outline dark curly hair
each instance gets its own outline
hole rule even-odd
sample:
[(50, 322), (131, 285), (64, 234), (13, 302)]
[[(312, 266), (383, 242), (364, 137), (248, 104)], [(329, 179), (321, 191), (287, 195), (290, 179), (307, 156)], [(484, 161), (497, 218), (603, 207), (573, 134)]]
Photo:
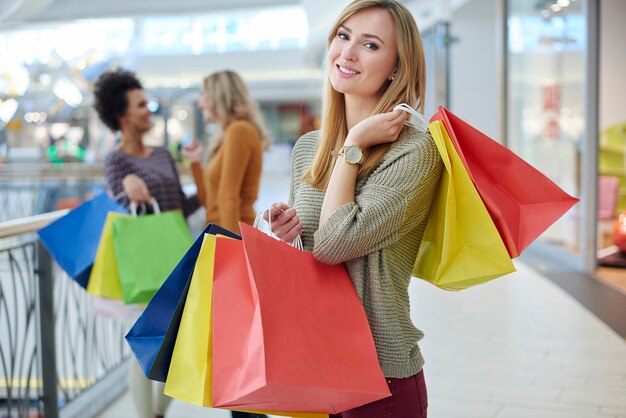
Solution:
[(115, 132), (119, 130), (120, 126), (118, 118), (124, 114), (128, 106), (127, 92), (136, 89), (144, 89), (141, 83), (136, 77), (134, 73), (123, 69), (119, 69), (112, 71), (108, 71), (102, 74), (95, 84), (94, 89), (95, 102), (94, 106), (100, 118), (106, 126)]

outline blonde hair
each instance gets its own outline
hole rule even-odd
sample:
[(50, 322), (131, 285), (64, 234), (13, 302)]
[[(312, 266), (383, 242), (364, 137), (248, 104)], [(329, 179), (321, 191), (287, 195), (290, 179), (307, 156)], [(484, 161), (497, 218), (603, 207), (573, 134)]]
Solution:
[(252, 123), (259, 132), (263, 149), (268, 150), (271, 140), (262, 118), (258, 105), (251, 99), (248, 88), (243, 80), (236, 72), (229, 70), (224, 70), (212, 74), (204, 78), (203, 83), (205, 98), (210, 98), (211, 110), (217, 121), (218, 131), (212, 136), (207, 155), (212, 158), (224, 139), (224, 133), (231, 123), (238, 120), (246, 120)]
[[(426, 72), (425, 58), (420, 34), (414, 19), (409, 10), (396, 0), (355, 0), (341, 13), (329, 34), (327, 43), (330, 47), (340, 25), (357, 12), (369, 8), (378, 8), (388, 11), (394, 21), (398, 55), (397, 70), (393, 80), (388, 80), (382, 88), (383, 93), (372, 113), (377, 114), (388, 111), (396, 104), (406, 103), (423, 112), (425, 94)], [(327, 187), (334, 165), (334, 158), (330, 153), (339, 151), (348, 133), (344, 95), (333, 89), (327, 73), (322, 109), (321, 127), (316, 154), (310, 167), (303, 177), (304, 181), (316, 188), (323, 189)], [(359, 179), (377, 166), (392, 144), (381, 144), (364, 151), (365, 158), (358, 171)], [(330, 71), (327, 65), (326, 72)]]

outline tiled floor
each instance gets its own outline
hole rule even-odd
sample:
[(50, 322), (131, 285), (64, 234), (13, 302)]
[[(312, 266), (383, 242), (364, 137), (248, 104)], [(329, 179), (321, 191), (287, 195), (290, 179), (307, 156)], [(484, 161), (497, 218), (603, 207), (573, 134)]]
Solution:
[[(558, 287), (526, 266), (518, 263), (518, 272), (488, 284), (457, 293), (444, 292), (424, 282), (414, 280), (411, 287), (413, 321), (427, 334), (421, 345), (427, 361), (425, 371), (429, 393), (429, 417), (437, 418), (626, 418), (626, 342)], [(228, 412), (196, 407), (174, 400), (167, 414), (168, 418), (230, 417)], [(135, 418), (130, 397), (127, 392), (99, 418)]]

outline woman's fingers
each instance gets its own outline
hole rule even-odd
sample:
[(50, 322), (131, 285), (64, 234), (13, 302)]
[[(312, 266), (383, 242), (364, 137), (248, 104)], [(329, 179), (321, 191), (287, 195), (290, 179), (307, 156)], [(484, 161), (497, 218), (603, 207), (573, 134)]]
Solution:
[[(272, 229), (275, 234), (282, 239), (286, 241), (291, 241), (288, 237), (289, 233), (300, 224), (299, 218), (295, 214), (294, 210), (294, 215), (287, 220), (283, 222), (280, 219), (279, 222), (272, 225)], [(296, 237), (294, 236), (291, 240)]]
[(143, 185), (138, 184), (129, 188), (126, 193), (129, 199), (130, 200), (137, 203), (140, 202), (148, 202), (151, 200), (151, 196), (147, 188)]
[(289, 243), (293, 242), (298, 235), (301, 235), (302, 229), (302, 225), (300, 221), (296, 222), (295, 226), (285, 233), (282, 237), (280, 235), (281, 240), (285, 241), (285, 242)]
[(301, 229), (295, 228), (287, 234), (282, 238), (281, 238), (284, 242), (289, 243), (291, 244), (296, 238), (297, 236), (301, 234)]
[(272, 222), (275, 222), (280, 215), (290, 208), (286, 203), (280, 202), (278, 202), (271, 205), (269, 212), (270, 210), (271, 218)]
[(272, 223), (276, 223), (278, 225), (282, 225), (286, 223), (291, 220), (295, 215), (296, 217), (296, 210), (292, 208), (287, 208), (276, 214), (277, 215), (272, 214)]
[(277, 202), (273, 204), (272, 204), (268, 210), (264, 211), (263, 216), (263, 218), (267, 221), (271, 220), (269, 218), (270, 212), (272, 216), (272, 222), (275, 222), (276, 217), (284, 210), (289, 208), (289, 206), (282, 202)]
[(270, 212), (271, 214), (271, 228), (273, 233), (282, 240), (286, 242), (292, 242), (297, 236), (301, 234), (302, 229), (302, 225), (295, 209), (282, 202), (278, 202), (271, 205), (270, 209), (269, 209), (263, 213), (263, 217), (266, 221), (270, 221)]

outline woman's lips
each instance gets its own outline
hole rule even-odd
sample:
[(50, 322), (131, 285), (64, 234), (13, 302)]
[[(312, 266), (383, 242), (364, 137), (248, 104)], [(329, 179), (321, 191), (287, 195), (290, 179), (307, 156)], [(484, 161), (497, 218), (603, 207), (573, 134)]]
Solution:
[(360, 72), (348, 66), (344, 66), (340, 64), (337, 64), (336, 66), (338, 74), (342, 77), (345, 78), (349, 78), (357, 76), (361, 74)]

